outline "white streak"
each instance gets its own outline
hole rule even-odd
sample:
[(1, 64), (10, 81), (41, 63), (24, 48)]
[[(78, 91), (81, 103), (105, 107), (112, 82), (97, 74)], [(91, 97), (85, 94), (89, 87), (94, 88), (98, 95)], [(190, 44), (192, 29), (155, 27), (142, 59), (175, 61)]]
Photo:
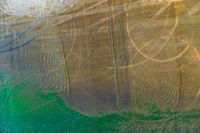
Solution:
[(1, 4), (1, 7), (5, 8), (2, 10), (8, 14), (9, 14), (20, 17), (23, 16), (44, 16), (52, 14), (57, 13), (65, 8), (66, 6), (70, 8), (77, 0), (5, 0), (5, 2), (2, 6)]

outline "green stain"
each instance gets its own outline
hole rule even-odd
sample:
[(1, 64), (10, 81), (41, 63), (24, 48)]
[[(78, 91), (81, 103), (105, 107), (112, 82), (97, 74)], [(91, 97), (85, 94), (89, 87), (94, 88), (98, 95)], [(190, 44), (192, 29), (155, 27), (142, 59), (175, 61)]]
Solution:
[[(138, 113), (134, 112), (121, 112), (117, 114), (107, 114), (99, 116), (87, 116), (76, 111), (67, 106), (63, 101), (56, 93), (52, 93), (46, 94), (41, 91), (42, 90), (39, 86), (31, 84), (27, 82), (21, 82), (13, 86), (12, 82), (9, 81), (1, 85), (0, 94), (0, 133), (92, 133), (96, 132), (98, 133), (121, 132), (133, 132), (146, 130), (154, 132), (155, 131), (163, 131), (168, 133), (180, 131), (178, 130), (183, 129), (189, 129), (193, 132), (200, 131), (199, 126), (200, 110), (196, 109), (190, 110), (182, 113), (173, 111), (169, 109), (165, 110), (161, 110), (155, 105), (151, 103), (145, 104), (145, 114)], [(0, 76), (0, 79), (3, 80), (3, 77)]]

